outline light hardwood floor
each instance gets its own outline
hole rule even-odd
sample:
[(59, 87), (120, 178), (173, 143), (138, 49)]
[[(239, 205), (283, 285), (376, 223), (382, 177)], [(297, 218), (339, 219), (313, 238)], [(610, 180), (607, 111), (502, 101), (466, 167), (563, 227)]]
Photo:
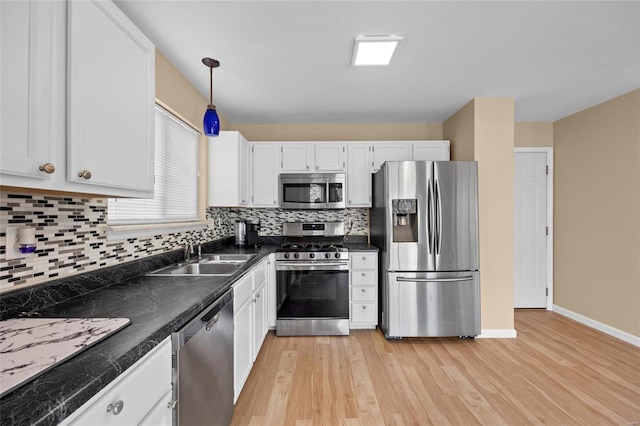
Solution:
[(461, 340), (457, 338), (414, 338), (387, 342), (380, 331), (353, 331), (349, 337), (276, 337), (271, 331), (267, 337), (248, 380), (236, 405), (232, 425), (290, 425), (299, 426), (322, 425), (364, 426), (375, 425), (501, 425), (547, 424), (555, 425), (637, 425), (640, 420), (640, 349), (556, 314), (542, 310), (517, 310), (514, 316), (518, 339), (489, 339)]

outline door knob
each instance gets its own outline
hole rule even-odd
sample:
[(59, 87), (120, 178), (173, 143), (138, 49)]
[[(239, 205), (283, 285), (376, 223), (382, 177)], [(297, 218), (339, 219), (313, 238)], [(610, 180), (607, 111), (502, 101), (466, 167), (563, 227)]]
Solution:
[(92, 175), (90, 171), (88, 170), (84, 170), (78, 173), (78, 177), (79, 177), (83, 178), (87, 180), (91, 179)]
[(39, 166), (39, 170), (44, 172), (48, 174), (51, 174), (55, 172), (55, 166), (51, 163), (46, 163), (44, 164)]

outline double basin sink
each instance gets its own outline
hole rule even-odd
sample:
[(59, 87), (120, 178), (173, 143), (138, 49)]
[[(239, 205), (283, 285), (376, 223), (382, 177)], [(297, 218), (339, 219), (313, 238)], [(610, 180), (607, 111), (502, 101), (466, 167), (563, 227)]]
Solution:
[(228, 276), (233, 274), (247, 262), (257, 255), (254, 254), (212, 254), (208, 255), (204, 255), (200, 258), (185, 262), (181, 262), (155, 271), (148, 274), (154, 276), (191, 276), (195, 275), (202, 276)]

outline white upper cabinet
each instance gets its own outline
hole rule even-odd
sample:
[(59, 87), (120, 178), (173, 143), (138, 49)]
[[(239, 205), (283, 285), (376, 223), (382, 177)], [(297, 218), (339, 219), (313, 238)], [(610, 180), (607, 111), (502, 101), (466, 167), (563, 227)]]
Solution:
[(371, 207), (371, 146), (366, 143), (347, 143), (348, 151), (347, 183), (346, 181), (347, 197), (346, 203), (347, 207)]
[(153, 197), (154, 168), (155, 47), (114, 4), (108, 1), (75, 1), (35, 0), (15, 2), (0, 2), (1, 36), (1, 106), (0, 119), (2, 159), (0, 163), (1, 185), (38, 189), (126, 197)]
[(450, 142), (447, 140), (433, 140), (431, 141), (419, 142), (413, 143), (413, 148), (412, 159), (415, 161), (450, 161)]
[(221, 131), (218, 137), (210, 137), (208, 155), (208, 205), (225, 207), (244, 206), (249, 205), (249, 190), (250, 174), (249, 147), (245, 138), (238, 131)]
[(315, 162), (314, 171), (319, 172), (344, 172), (346, 168), (346, 162), (347, 156), (345, 143), (338, 143), (321, 142), (317, 143), (314, 143), (314, 158)]
[(411, 150), (411, 143), (405, 142), (371, 142), (372, 152), (372, 167), (371, 172), (374, 173), (380, 168), (385, 161), (402, 161), (411, 160), (412, 151)]
[(148, 38), (111, 2), (97, 1), (71, 1), (68, 5), (68, 65), (68, 137), (69, 155), (68, 180), (116, 188), (152, 191), (154, 182), (154, 142), (155, 48)]
[(314, 144), (309, 142), (285, 142), (281, 144), (281, 172), (309, 172), (313, 171), (314, 159), (313, 160), (314, 150)]
[(258, 142), (256, 143), (250, 143), (251, 149), (252, 174), (251, 205), (258, 207), (278, 207), (278, 185), (279, 165), (280, 143)]
[(0, 79), (0, 149), (2, 153), (0, 160), (0, 172), (4, 175), (20, 176), (38, 179), (50, 179), (57, 169), (63, 169), (63, 164), (56, 164), (52, 156), (50, 140), (52, 133), (51, 101), (52, 97), (52, 69), (54, 17), (52, 3), (44, 1), (2, 1), (0, 5), (0, 60), (1, 66)]

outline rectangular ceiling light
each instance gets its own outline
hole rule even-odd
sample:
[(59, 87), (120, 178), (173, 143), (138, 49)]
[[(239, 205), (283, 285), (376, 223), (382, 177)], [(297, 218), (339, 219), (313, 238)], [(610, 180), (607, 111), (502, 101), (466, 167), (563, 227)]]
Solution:
[(397, 46), (404, 37), (395, 35), (388, 35), (384, 36), (356, 36), (352, 62), (353, 66), (373, 66), (388, 65), (395, 51)]

